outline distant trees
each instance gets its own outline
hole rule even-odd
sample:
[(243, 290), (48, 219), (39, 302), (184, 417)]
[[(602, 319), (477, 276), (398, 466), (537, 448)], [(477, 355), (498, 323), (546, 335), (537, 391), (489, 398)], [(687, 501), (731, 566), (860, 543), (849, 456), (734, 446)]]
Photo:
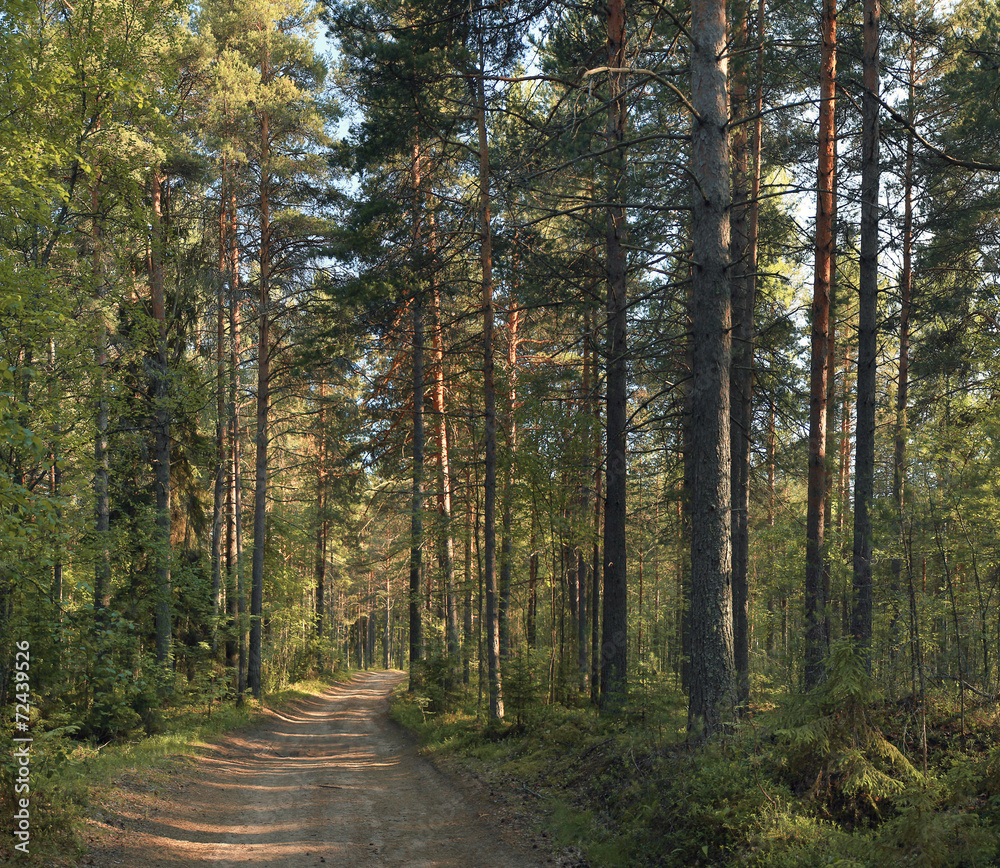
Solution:
[[(474, 700), (496, 721), (541, 703), (592, 701), (610, 715), (653, 696), (686, 690), (691, 735), (715, 733), (761, 689), (795, 690), (820, 684), (832, 640), (853, 635), (867, 651), (873, 676), (893, 690), (995, 689), (997, 674), (995, 503), (987, 480), (994, 464), (995, 247), (995, 118), (983, 109), (996, 87), (995, 4), (978, 0), (938, 14), (917, 6), (887, 24), (875, 12), (823, 5), (819, 28), (805, 9), (697, 0), (690, 16), (615, 1), (597, 11), (558, 4), (329, 3), (200, 4), (187, 11), (89, 0), (69, 7), (20, 2), (5, 13), (0, 129), (0, 662), (25, 630), (70, 668), (47, 701), (65, 705), (87, 734), (113, 738), (137, 726), (151, 704), (200, 690), (262, 693), (291, 675), (343, 662), (404, 666), (440, 708)], [(348, 127), (336, 142), (331, 82), (314, 40), (320, 15), (340, 47), (333, 73)], [(880, 68), (909, 86), (879, 90)], [(815, 220), (798, 220), (815, 196)]]

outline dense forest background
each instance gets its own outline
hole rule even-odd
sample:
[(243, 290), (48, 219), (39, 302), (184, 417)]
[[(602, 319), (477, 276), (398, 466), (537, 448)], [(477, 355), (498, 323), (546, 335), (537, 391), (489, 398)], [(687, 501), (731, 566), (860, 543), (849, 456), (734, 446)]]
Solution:
[[(939, 4), (859, 2), (449, 2), (250, 0), (176, 2), (4, 0), (0, 31), (0, 706), (15, 707), (17, 643), (30, 642), (33, 727), (59, 738), (105, 742), (155, 730), (163, 707), (267, 693), (308, 674), (346, 667), (402, 668), (433, 711), (478, 708), (483, 718), (522, 721), (533, 706), (595, 706), (614, 719), (680, 700), (692, 743), (723, 736), (757, 713), (808, 694), (816, 722), (852, 717), (840, 766), (816, 766), (815, 782), (874, 800), (899, 792), (884, 764), (928, 772), (929, 721), (945, 709), (963, 747), (992, 758), (981, 798), (1000, 795), (999, 756), (976, 738), (972, 717), (1000, 696), (1000, 507), (995, 482), (999, 466), (1000, 6), (986, 0)], [(837, 740), (798, 707), (788, 752)], [(874, 732), (873, 707), (905, 723), (893, 745)]]

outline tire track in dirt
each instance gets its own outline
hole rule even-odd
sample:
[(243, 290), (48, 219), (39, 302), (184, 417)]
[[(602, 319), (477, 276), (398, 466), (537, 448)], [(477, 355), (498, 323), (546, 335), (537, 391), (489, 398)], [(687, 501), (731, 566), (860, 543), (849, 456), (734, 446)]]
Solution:
[(411, 738), (387, 718), (391, 690), (406, 676), (397, 672), (369, 672), (270, 715), (268, 721), (252, 733), (231, 734), (209, 748), (163, 798), (123, 809), (116, 841), (104, 841), (81, 863), (85, 865), (169, 868), (197, 865), (285, 868), (320, 865), (361, 868), (527, 868), (541, 864), (482, 815), (490, 810), (462, 791), (416, 752)]

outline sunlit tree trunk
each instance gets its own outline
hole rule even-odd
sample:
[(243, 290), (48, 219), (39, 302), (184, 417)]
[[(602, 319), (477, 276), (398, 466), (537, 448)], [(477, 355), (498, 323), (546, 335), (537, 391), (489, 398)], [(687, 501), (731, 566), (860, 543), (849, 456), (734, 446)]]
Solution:
[(837, 11), (836, 0), (824, 0), (821, 22), (822, 37), (817, 188), (817, 207), (811, 345), (808, 488), (807, 495), (805, 605), (805, 685), (807, 689), (819, 683), (823, 676), (826, 652), (825, 619), (828, 602), (824, 596), (824, 515), (826, 468), (827, 403), (828, 399), (830, 299), (835, 241), (834, 216), (835, 154), (836, 18)]
[[(260, 185), (259, 222), (260, 260), (258, 314), (259, 326), (256, 413), (254, 530), (252, 561), (248, 666), (248, 686), (255, 698), (262, 696), (262, 633), (264, 562), (266, 547), (267, 518), (270, 381), (270, 298), (272, 229), (270, 211), (270, 172), (271, 118), (267, 110), (262, 108), (259, 115), (260, 131)], [(270, 58), (266, 36), (261, 61), (261, 83), (268, 84), (271, 80)]]
[(854, 532), (852, 633), (869, 666), (872, 631), (872, 524), (870, 514), (874, 491), (877, 338), (878, 259), (879, 228), (878, 203), (880, 175), (879, 152), (879, 41), (880, 0), (864, 0), (863, 59), (861, 228), (860, 232), (857, 412), (854, 502)]
[(731, 299), (728, 279), (730, 234), (729, 211), (731, 205), (726, 42), (726, 5), (724, 0), (695, 0), (692, 9), (692, 103), (694, 110), (691, 168), (694, 183), (692, 236), (693, 250), (691, 315), (692, 355), (690, 449), (691, 585), (690, 620), (691, 660), (688, 727), (694, 737), (708, 737), (716, 733), (732, 713), (735, 701), (731, 568), (730, 353)]
[(503, 506), (500, 557), (499, 608), (500, 654), (504, 661), (510, 656), (510, 605), (512, 562), (513, 496), (514, 463), (517, 449), (517, 428), (515, 416), (517, 397), (517, 370), (518, 330), (520, 322), (520, 312), (516, 305), (516, 301), (512, 296), (508, 319), (508, 342), (507, 351), (508, 389), (504, 420), (504, 433), (507, 446), (507, 459), (505, 463), (502, 502)]
[(445, 578), (446, 608), (446, 637), (450, 669), (457, 666), (459, 650), (457, 589), (455, 585), (454, 538), (452, 524), (452, 482), (445, 397), (444, 352), (440, 290), (434, 277), (432, 290), (433, 350), (434, 357), (433, 378), (433, 396), (438, 454), (439, 496), (439, 510), (442, 522), (442, 566)]
[(492, 236), (490, 212), (490, 168), (486, 122), (486, 103), (483, 71), (484, 55), (480, 45), (480, 72), (472, 86), (475, 92), (475, 110), (479, 142), (479, 186), (480, 255), (482, 290), (484, 399), (485, 411), (485, 459), (483, 551), (486, 613), (486, 644), (490, 719), (504, 718), (504, 709), (500, 663), (499, 600), (496, 566), (496, 406), (494, 344), (494, 322), (495, 318), (492, 270)]
[[(412, 692), (421, 683), (420, 662), (423, 656), (423, 641), (421, 603), (421, 591), (423, 571), (423, 508), (424, 440), (424, 346), (423, 297), (420, 287), (415, 287), (410, 300), (412, 323), (412, 469), (409, 592), (409, 688)], [(414, 208), (412, 216), (413, 256), (420, 256), (421, 234), (421, 219), (419, 198), (422, 153), (419, 142), (414, 146), (413, 185)]]

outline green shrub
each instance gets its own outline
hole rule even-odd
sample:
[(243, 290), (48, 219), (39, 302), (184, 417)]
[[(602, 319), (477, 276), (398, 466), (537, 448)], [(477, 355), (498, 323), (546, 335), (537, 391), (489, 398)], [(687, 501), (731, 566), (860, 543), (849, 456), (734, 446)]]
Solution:
[(826, 815), (850, 824), (873, 822), (881, 817), (880, 806), (903, 792), (908, 783), (918, 780), (920, 775), (898, 749), (886, 739), (874, 716), (873, 709), (879, 707), (881, 699), (869, 674), (850, 641), (834, 644), (828, 664), (828, 679), (805, 696), (791, 701), (782, 712), (776, 733), (784, 760), (784, 776), (795, 792), (814, 802)]

